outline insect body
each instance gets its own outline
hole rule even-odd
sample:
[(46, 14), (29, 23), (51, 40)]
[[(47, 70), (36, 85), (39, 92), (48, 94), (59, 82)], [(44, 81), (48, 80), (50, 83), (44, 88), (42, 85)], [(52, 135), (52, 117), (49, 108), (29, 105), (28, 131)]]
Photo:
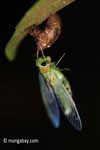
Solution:
[[(72, 94), (70, 85), (68, 81), (61, 71), (60, 68), (56, 67), (54, 66), (56, 66), (54, 62), (51, 62), (51, 58), (48, 56), (44, 58), (41, 57), (36, 60), (36, 67), (37, 65), (40, 71), (39, 75), (40, 83), (40, 87), (43, 100), (49, 117), (55, 127), (59, 127), (60, 121), (59, 115), (59, 111), (58, 104), (59, 103), (60, 106), (63, 112), (69, 121), (77, 130), (81, 130), (82, 126), (82, 124), (79, 115), (77, 111), (76, 106), (72, 98)], [(56, 102), (58, 101), (58, 103)]]
[(51, 15), (48, 19), (46, 24), (43, 30), (41, 29), (37, 26), (33, 26), (30, 30), (30, 35), (34, 37), (37, 42), (37, 51), (41, 51), (51, 46), (58, 38), (61, 32), (61, 29), (62, 25), (60, 17), (56, 14), (52, 14), (54, 15)]

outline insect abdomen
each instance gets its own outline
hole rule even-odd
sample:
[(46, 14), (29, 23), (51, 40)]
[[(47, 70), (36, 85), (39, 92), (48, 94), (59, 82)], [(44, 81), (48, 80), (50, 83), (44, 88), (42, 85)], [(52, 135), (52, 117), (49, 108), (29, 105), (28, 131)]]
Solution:
[(70, 84), (66, 77), (63, 75), (63, 73), (57, 70), (55, 70), (56, 73), (59, 79), (67, 90), (72, 97), (72, 92)]
[(63, 78), (62, 83), (67, 90), (72, 97), (72, 92), (70, 84), (68, 80), (64, 77)]

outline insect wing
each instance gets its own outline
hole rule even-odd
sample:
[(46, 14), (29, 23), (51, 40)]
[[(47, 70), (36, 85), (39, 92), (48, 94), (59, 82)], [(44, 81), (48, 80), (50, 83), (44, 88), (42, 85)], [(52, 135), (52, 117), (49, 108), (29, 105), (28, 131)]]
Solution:
[(81, 120), (76, 107), (74, 102), (72, 98), (69, 94), (68, 92), (61, 82), (56, 74), (55, 73), (54, 84), (54, 88), (55, 94), (58, 100), (60, 106), (63, 112), (69, 121), (72, 125), (74, 127), (78, 130), (81, 130), (82, 126)]
[(40, 87), (42, 97), (46, 110), (49, 117), (54, 126), (54, 127), (58, 128), (60, 123), (59, 112), (59, 110), (56, 98), (52, 89), (46, 81), (41, 73), (39, 73)]

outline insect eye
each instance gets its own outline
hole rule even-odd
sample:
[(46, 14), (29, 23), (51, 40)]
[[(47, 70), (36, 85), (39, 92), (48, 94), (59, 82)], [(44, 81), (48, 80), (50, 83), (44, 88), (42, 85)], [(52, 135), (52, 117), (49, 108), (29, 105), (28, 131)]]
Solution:
[(42, 62), (41, 64), (42, 66), (46, 66), (46, 62)]

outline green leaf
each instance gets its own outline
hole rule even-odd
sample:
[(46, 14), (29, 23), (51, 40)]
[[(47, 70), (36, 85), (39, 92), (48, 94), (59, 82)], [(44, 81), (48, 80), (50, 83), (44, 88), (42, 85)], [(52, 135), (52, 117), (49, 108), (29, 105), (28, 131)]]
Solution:
[(15, 31), (13, 35), (9, 41), (8, 42), (5, 48), (5, 54), (9, 61), (13, 61), (15, 59), (17, 52), (18, 47), (20, 43), (25, 37), (29, 32), (29, 28), (34, 24), (38, 25), (39, 24), (40, 24), (52, 14), (56, 12), (72, 2), (76, 0), (38, 0), (25, 14), (23, 18), (22, 18), (18, 24), (15, 29)]

